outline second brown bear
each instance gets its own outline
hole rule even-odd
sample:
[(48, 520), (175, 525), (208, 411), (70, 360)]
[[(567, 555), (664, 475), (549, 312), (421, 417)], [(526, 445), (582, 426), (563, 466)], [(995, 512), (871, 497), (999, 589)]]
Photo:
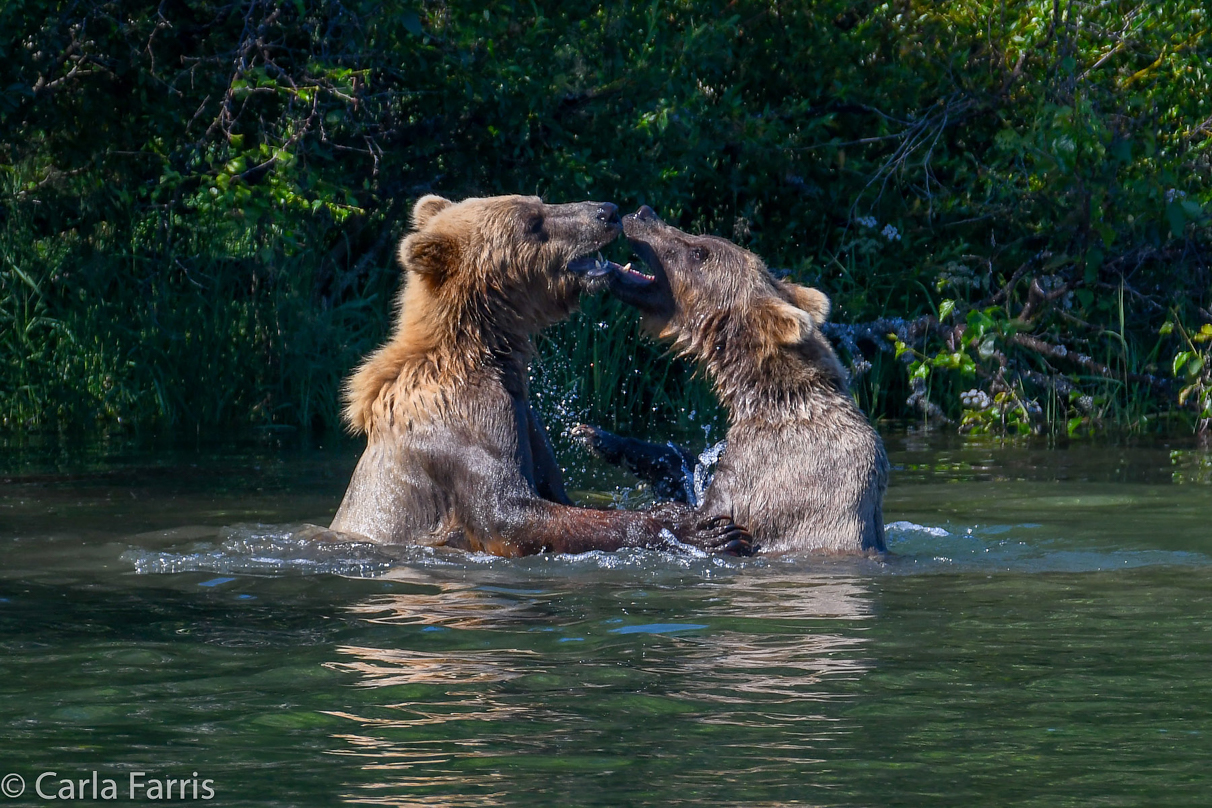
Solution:
[[(819, 327), (828, 317), (829, 301), (822, 292), (775, 279), (757, 256), (722, 238), (690, 235), (664, 223), (647, 205), (623, 220), (624, 232), (638, 255), (655, 273), (651, 279), (631, 271), (615, 271), (610, 285), (617, 296), (641, 310), (647, 327), (701, 364), (728, 414), (727, 444), (699, 508), (703, 513), (726, 514), (745, 527), (765, 552), (885, 553), (882, 505), (889, 468), (882, 442), (848, 392), (846, 374)], [(616, 436), (594, 427), (579, 426), (573, 434), (609, 461), (626, 465), (666, 495), (676, 493), (694, 459), (686, 450)]]

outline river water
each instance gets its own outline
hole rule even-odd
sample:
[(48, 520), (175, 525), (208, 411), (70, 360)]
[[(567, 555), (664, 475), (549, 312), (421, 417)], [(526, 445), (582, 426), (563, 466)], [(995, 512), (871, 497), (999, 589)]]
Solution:
[[(894, 469), (885, 506), (892, 557), (885, 562), (804, 558), (698, 559), (644, 552), (504, 560), (422, 551), (387, 554), (359, 545), (316, 548), (300, 525), (326, 522), (336, 508), (359, 449), (350, 442), (324, 446), (274, 438), (179, 444), (10, 440), (0, 456), (0, 773), (21, 775), (26, 792), (9, 804), (44, 805), (37, 793), (91, 798), (91, 778), (113, 781), (119, 799), (147, 800), (150, 781), (187, 780), (186, 803), (204, 780), (220, 805), (577, 806), (659, 805), (1204, 806), (1212, 802), (1212, 456), (1184, 438), (1164, 442), (1005, 443), (901, 432), (886, 438)], [(644, 499), (629, 481), (591, 469), (589, 501)]]

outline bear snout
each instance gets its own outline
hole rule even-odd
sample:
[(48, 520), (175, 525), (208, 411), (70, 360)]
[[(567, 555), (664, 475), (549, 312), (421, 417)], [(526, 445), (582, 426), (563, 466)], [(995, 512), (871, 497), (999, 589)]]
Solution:
[(620, 219), (618, 207), (612, 203), (602, 203), (599, 207), (596, 216), (597, 220), (605, 224), (620, 224)]
[(634, 235), (651, 232), (665, 224), (650, 206), (644, 205), (633, 213), (623, 217), (622, 223), (624, 232), (630, 237)]

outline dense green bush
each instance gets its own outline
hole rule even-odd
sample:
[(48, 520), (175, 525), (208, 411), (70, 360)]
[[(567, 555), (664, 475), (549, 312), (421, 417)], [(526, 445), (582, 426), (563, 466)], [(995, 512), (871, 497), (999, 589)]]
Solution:
[[(835, 298), (837, 323), (870, 323), (832, 331), (856, 373), (855, 391), (875, 416), (944, 418), (974, 429), (1080, 430), (1212, 417), (1212, 282), (1208, 251), (1212, 243), (1212, 14), (1200, 0), (1170, 2), (657, 2), (641, 5), (175, 0), (155, 3), (19, 0), (0, 9), (0, 88), (0, 417), (9, 426), (95, 423), (335, 425), (340, 378), (383, 336), (397, 279), (391, 248), (415, 196), (536, 192), (551, 200), (612, 199), (626, 209), (645, 202), (682, 227), (727, 235)], [(589, 301), (586, 315), (543, 338), (542, 387), (548, 405), (623, 428), (688, 419), (712, 406), (703, 383), (636, 336), (634, 318), (609, 301)]]

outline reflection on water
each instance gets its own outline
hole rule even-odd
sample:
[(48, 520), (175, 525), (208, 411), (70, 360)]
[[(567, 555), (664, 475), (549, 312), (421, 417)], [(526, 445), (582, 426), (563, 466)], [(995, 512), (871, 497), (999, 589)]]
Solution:
[(455, 683), (466, 684), (504, 681), (524, 675), (532, 669), (528, 664), (541, 655), (535, 652), (513, 649), (507, 651), (477, 652), (445, 652), (436, 654), (398, 649), (384, 649), (360, 647), (338, 647), (336, 652), (354, 657), (356, 662), (328, 662), (330, 668), (359, 674), (362, 678), (358, 684), (375, 687), (391, 687), (399, 685)]
[[(715, 733), (728, 734), (728, 748), (787, 766), (820, 759), (820, 749), (845, 731), (840, 721), (821, 706), (852, 699), (837, 686), (860, 679), (870, 666), (866, 638), (852, 628), (875, 617), (868, 579), (787, 567), (719, 567), (708, 562), (692, 570), (649, 552), (630, 559), (648, 572), (641, 588), (633, 576), (619, 576), (606, 588), (592, 586), (582, 559), (557, 559), (485, 580), (452, 580), (452, 571), (405, 565), (394, 570), (394, 582), (407, 581), (409, 591), (370, 596), (345, 607), (345, 612), (369, 628), (412, 628), (392, 645), (341, 645), (324, 667), (347, 675), (363, 692), (359, 709), (327, 711), (351, 726), (334, 731), (332, 754), (356, 761), (365, 782), (344, 799), (355, 803), (400, 805), (491, 804), (501, 797), (502, 766), (555, 782), (587, 776), (625, 782), (641, 757), (663, 758), (668, 726), (689, 726), (712, 746)], [(473, 801), (448, 803), (451, 788)]]
[[(806, 571), (794, 575), (775, 569), (742, 585), (736, 580), (727, 589), (727, 597), (703, 610), (705, 615), (741, 615), (744, 622), (787, 626), (788, 632), (766, 637), (751, 630), (736, 630), (707, 635), (687, 657), (685, 665), (698, 674), (693, 680), (702, 698), (720, 703), (747, 701), (750, 693), (812, 701), (837, 697), (832, 691), (823, 691), (819, 686), (824, 678), (853, 678), (862, 674), (871, 663), (863, 655), (864, 636), (844, 633), (829, 621), (839, 621), (853, 629), (854, 622), (873, 618), (871, 595), (865, 580), (834, 575), (823, 576)], [(705, 716), (706, 721), (733, 720), (728, 715)]]
[[(492, 588), (469, 583), (440, 581), (435, 578), (432, 586), (439, 591), (377, 596), (349, 607), (349, 612), (370, 623), (388, 625), (421, 625), (455, 629), (500, 628), (509, 625), (517, 625), (527, 620), (538, 620), (544, 617), (532, 609), (530, 602), (508, 597)], [(422, 569), (402, 567), (392, 579), (422, 583), (426, 577)]]
[(5, 728), (3, 771), (32, 772), (202, 772), (215, 779), (222, 802), (235, 805), (565, 806), (572, 805), (1203, 805), (1212, 787), (1212, 699), (1206, 681), (1212, 665), (1212, 492), (1207, 453), (1189, 444), (1062, 446), (977, 442), (913, 435), (887, 441), (894, 469), (886, 506), (890, 559), (702, 558), (638, 551), (508, 560), (431, 549), (385, 549), (349, 542), (324, 530), (357, 454), (253, 451), (91, 458), (79, 469), (27, 458), (0, 487), (0, 725)]
[[(862, 653), (863, 638), (821, 633), (795, 636), (788, 639), (754, 641), (743, 635), (723, 634), (690, 653), (685, 664), (687, 669), (702, 674), (695, 681), (692, 691), (706, 700), (724, 703), (746, 703), (750, 693), (810, 700), (830, 699), (834, 695), (821, 691), (819, 686), (825, 677), (858, 676), (868, 668), (867, 662), (857, 656)], [(719, 719), (718, 715), (703, 720)]]

